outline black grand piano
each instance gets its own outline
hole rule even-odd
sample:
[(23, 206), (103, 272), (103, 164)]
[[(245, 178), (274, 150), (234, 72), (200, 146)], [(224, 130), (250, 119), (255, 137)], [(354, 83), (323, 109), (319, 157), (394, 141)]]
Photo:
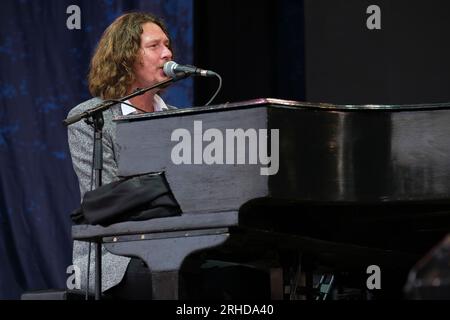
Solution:
[[(303, 255), (335, 272), (342, 270), (364, 272), (369, 265), (377, 265), (383, 270), (398, 270), (404, 274), (434, 245), (448, 233), (450, 228), (450, 104), (406, 105), (333, 105), (280, 100), (267, 98), (242, 102), (129, 116), (117, 119), (117, 139), (120, 146), (119, 172), (123, 177), (151, 172), (163, 173), (183, 212), (182, 216), (116, 224), (106, 227), (82, 225), (73, 227), (73, 239), (103, 243), (113, 254), (142, 257), (154, 275), (154, 297), (158, 299), (178, 299), (178, 273), (187, 256), (204, 252), (216, 257), (239, 261), (268, 260), (267, 266), (272, 268), (272, 282), (288, 277), (286, 265), (290, 265), (298, 255)], [(283, 298), (284, 288), (273, 289), (273, 298)]]

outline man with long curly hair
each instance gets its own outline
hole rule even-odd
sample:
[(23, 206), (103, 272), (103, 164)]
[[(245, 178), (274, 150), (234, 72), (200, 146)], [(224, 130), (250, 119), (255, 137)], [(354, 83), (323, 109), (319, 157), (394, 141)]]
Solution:
[[(162, 21), (148, 13), (128, 13), (117, 18), (103, 33), (91, 61), (88, 79), (90, 92), (94, 98), (78, 105), (69, 112), (69, 116), (79, 114), (106, 100), (114, 100), (131, 93), (138, 88), (148, 87), (167, 78), (163, 71), (163, 65), (172, 58), (171, 44), (167, 30)], [(141, 260), (122, 257), (111, 254), (102, 248), (102, 291), (116, 298), (136, 299), (141, 298), (151, 298), (151, 282), (148, 270)], [(153, 89), (142, 95), (135, 97), (124, 103), (115, 105), (103, 113), (104, 118), (103, 139), (103, 159), (102, 182), (104, 184), (118, 180), (117, 171), (118, 148), (116, 142), (114, 117), (132, 113), (153, 112), (170, 109)], [(82, 120), (68, 127), (68, 139), (74, 168), (79, 180), (81, 197), (95, 185), (92, 169), (94, 129)], [(88, 243), (75, 241), (73, 255), (74, 264), (81, 269), (82, 287), (86, 284), (88, 249)], [(93, 292), (93, 272), (90, 272), (90, 291)], [(92, 258), (90, 270), (94, 270)]]
[[(106, 100), (115, 100), (133, 92), (137, 88), (148, 87), (167, 78), (163, 71), (163, 65), (172, 58), (171, 44), (165, 25), (154, 16), (143, 13), (129, 13), (119, 17), (106, 29), (99, 43), (91, 62), (89, 76), (89, 89), (94, 98), (79, 105), (70, 111), (69, 116), (73, 116), (91, 108)], [(185, 285), (184, 290), (191, 289), (182, 293), (190, 298), (219, 298), (264, 297), (267, 291), (263, 283), (268, 283), (266, 274), (260, 275), (246, 268), (238, 267), (233, 264), (213, 262), (205, 265), (198, 277), (192, 274), (181, 278)], [(107, 296), (120, 299), (151, 299), (151, 276), (149, 270), (141, 260), (112, 255), (102, 248), (102, 291)], [(131, 99), (125, 103), (115, 105), (104, 112), (103, 145), (103, 163), (102, 180), (104, 184), (118, 180), (117, 171), (118, 148), (116, 144), (114, 117), (137, 112), (153, 112), (170, 109), (158, 95), (156, 91), (150, 91), (145, 94)], [(68, 127), (68, 132), (70, 149), (74, 168), (79, 180), (81, 197), (94, 186), (92, 166), (94, 129), (84, 122), (80, 121)], [(88, 246), (85, 242), (74, 241), (74, 264), (80, 268), (82, 286), (85, 286), (87, 270)], [(93, 293), (93, 276), (91, 272), (89, 290)], [(92, 260), (90, 270), (94, 270)]]

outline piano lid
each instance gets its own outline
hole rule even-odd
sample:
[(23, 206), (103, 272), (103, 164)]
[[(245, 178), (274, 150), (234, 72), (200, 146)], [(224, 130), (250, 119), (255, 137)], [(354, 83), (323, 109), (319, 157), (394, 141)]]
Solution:
[(287, 108), (316, 109), (324, 111), (396, 111), (394, 112), (402, 111), (444, 109), (450, 109), (450, 102), (429, 104), (413, 104), (391, 105), (375, 104), (353, 105), (342, 105), (326, 103), (321, 103), (307, 102), (269, 98), (260, 98), (251, 100), (213, 105), (209, 106), (196, 106), (188, 108), (183, 108), (151, 113), (136, 114), (118, 117), (114, 120), (119, 121), (127, 121), (139, 119), (156, 118), (169, 116), (175, 113), (178, 116), (210, 112), (218, 112), (233, 109), (252, 108), (270, 105), (272, 107)]
[[(248, 201), (263, 197), (288, 201), (334, 203), (338, 202), (369, 203), (379, 203), (405, 201), (450, 201), (450, 104), (395, 106), (374, 106), (368, 109), (361, 106), (336, 106), (269, 99), (259, 99), (239, 103), (199, 108), (175, 110), (127, 117), (117, 123), (117, 140), (121, 150), (119, 160), (119, 173), (124, 176), (149, 172), (166, 171), (169, 182), (184, 212), (236, 210)], [(250, 146), (245, 144), (245, 163), (241, 164), (234, 160), (230, 162), (222, 159), (221, 163), (207, 164), (204, 156), (213, 146), (211, 140), (201, 138), (205, 132), (220, 132), (224, 140), (219, 150), (226, 149), (226, 133), (237, 128), (259, 133), (274, 129), (279, 130), (278, 161), (265, 165), (261, 159), (252, 164), (249, 159)], [(184, 132), (189, 132), (190, 150), (195, 150), (196, 140), (200, 142), (196, 160), (189, 154), (190, 164), (175, 164), (171, 157), (179, 141), (172, 141), (172, 134), (181, 128)], [(263, 175), (263, 168), (274, 168), (273, 174)], [(201, 125), (200, 132), (194, 128), (196, 123)], [(221, 153), (222, 157), (227, 153), (228, 149)]]

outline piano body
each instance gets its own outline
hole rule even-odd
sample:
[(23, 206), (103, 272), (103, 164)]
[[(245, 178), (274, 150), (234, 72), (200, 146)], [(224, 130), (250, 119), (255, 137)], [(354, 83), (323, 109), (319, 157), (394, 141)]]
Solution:
[[(263, 257), (269, 251), (280, 257), (304, 253), (337, 270), (360, 269), (374, 264), (380, 267), (407, 270), (450, 230), (450, 104), (416, 105), (332, 105), (269, 99), (258, 99), (251, 101), (130, 116), (117, 119), (117, 137), (120, 148), (119, 175), (126, 176), (155, 172), (163, 172), (183, 212), (182, 216), (112, 225), (108, 227), (92, 226), (75, 226), (72, 233), (75, 239), (103, 242), (112, 253), (142, 257), (154, 274), (155, 298), (178, 298), (178, 272), (185, 258), (194, 253), (214, 248), (217, 255), (238, 260)], [(263, 140), (265, 132), (272, 159), (278, 153), (277, 174), (264, 175), (260, 169), (271, 165), (249, 160), (255, 150), (249, 141)], [(227, 128), (248, 133), (245, 148), (241, 148), (227, 137)], [(190, 160), (191, 164), (175, 164), (174, 154)], [(180, 153), (181, 132), (191, 138), (183, 141), (187, 147)], [(203, 153), (216, 156), (216, 163), (208, 164)], [(237, 164), (237, 154), (243, 150), (246, 156)], [(276, 137), (278, 150), (269, 147)], [(233, 161), (225, 161), (230, 152), (234, 153)], [(278, 137), (270, 135), (273, 129), (278, 129)], [(206, 147), (214, 142), (215, 152)], [(279, 290), (273, 297), (283, 297)], [(220, 146), (224, 152), (216, 154)]]

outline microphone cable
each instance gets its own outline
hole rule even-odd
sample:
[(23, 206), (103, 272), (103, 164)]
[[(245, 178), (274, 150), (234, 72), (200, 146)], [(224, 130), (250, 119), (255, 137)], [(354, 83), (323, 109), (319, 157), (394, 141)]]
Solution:
[(203, 106), (208, 106), (215, 98), (221, 89), (222, 85), (222, 78), (218, 73), (214, 72), (213, 75), (219, 80), (219, 84), (215, 92), (208, 102)]

